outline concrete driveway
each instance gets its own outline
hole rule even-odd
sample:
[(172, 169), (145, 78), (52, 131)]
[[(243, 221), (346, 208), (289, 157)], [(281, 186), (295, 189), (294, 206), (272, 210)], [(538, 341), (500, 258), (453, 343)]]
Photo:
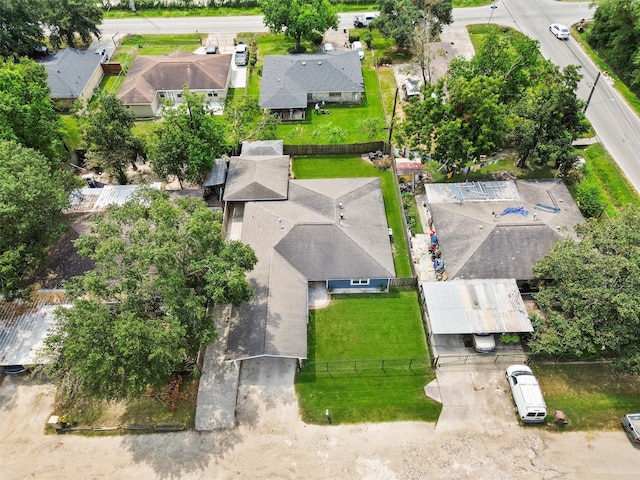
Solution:
[(483, 365), (463, 367), (456, 366), (439, 368), (437, 372), (437, 378), (425, 388), (425, 393), (431, 397), (442, 402), (443, 408), (435, 429), (437, 433), (467, 431), (471, 430), (493, 436), (502, 434), (506, 430), (514, 429), (519, 427), (508, 385), (504, 376), (504, 369), (500, 367)]

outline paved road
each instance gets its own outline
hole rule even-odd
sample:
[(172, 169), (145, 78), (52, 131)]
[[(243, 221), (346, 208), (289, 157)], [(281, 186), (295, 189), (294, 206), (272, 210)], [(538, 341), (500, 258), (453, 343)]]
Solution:
[[(269, 31), (264, 25), (262, 16), (201, 17), (179, 18), (147, 18), (140, 15), (138, 17), (129, 19), (106, 19), (100, 28), (104, 36), (111, 36), (117, 33), (122, 34), (146, 34), (163, 33), (168, 34), (202, 32), (211, 33), (264, 32)], [(339, 29), (353, 28), (353, 16), (359, 13), (339, 14)]]

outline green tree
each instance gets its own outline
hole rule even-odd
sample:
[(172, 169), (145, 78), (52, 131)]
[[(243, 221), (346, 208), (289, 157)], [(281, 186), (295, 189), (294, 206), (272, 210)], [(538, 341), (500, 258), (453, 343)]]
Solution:
[(0, 140), (0, 293), (8, 298), (19, 296), (31, 276), (47, 257), (48, 248), (55, 244), (65, 230), (66, 220), (62, 212), (69, 204), (69, 194), (76, 184), (74, 178), (71, 174), (53, 166), (42, 154), (13, 141)]
[(22, 1), (4, 0), (0, 0), (0, 57), (9, 57), (26, 55), (32, 53), (34, 49), (42, 45), (44, 41), (44, 34), (39, 20), (42, 16), (41, 4), (39, 0), (26, 0)]
[(74, 300), (71, 309), (60, 308), (56, 313), (56, 327), (46, 342), (47, 351), (58, 360), (47, 369), (67, 394), (110, 399), (138, 397), (149, 388), (160, 389), (170, 380), (172, 370), (183, 360), (195, 358), (200, 350), (210, 344), (217, 336), (209, 308), (229, 303), (237, 305), (252, 298), (252, 290), (244, 275), (255, 266), (257, 259), (251, 248), (237, 241), (225, 241), (222, 232), (222, 215), (209, 210), (201, 199), (183, 198), (172, 201), (166, 192), (142, 188), (127, 204), (112, 207), (76, 243), (79, 252), (95, 260), (96, 268), (66, 285), (67, 294)]
[(510, 30), (505, 33), (496, 29), (487, 33), (480, 47), (471, 60), (458, 57), (452, 60), (447, 74), (452, 78), (463, 77), (469, 80), (477, 76), (484, 76), (493, 77), (500, 80), (500, 101), (506, 105), (517, 103), (530, 87), (536, 84), (539, 78), (539, 72), (545, 68), (545, 62), (540, 56), (538, 42), (522, 34)]
[(48, 0), (46, 5), (48, 13), (46, 20), (46, 25), (49, 31), (49, 41), (55, 49), (65, 45), (73, 47), (81, 44), (90, 45), (93, 36), (100, 38), (100, 33), (99, 26), (102, 22), (102, 11), (94, 0)]
[(416, 33), (426, 28), (430, 34), (420, 41), (434, 41), (441, 32), (443, 25), (450, 25), (453, 21), (451, 0), (380, 0), (379, 5), (380, 14), (373, 24), (378, 28), (384, 37), (394, 39), (398, 48), (413, 47)]
[(43, 67), (32, 60), (25, 58), (16, 62), (0, 58), (0, 139), (17, 141), (26, 147), (38, 150), (54, 164), (58, 165), (62, 152), (59, 115), (55, 112), (50, 96), (50, 92), (47, 82), (47, 74)]
[(126, 172), (127, 165), (131, 164), (135, 169), (135, 160), (138, 154), (144, 153), (141, 141), (133, 136), (132, 129), (136, 120), (133, 113), (124, 108), (120, 100), (113, 94), (102, 93), (90, 102), (81, 103), (76, 110), (76, 116), (79, 121), (90, 167), (95, 168), (104, 168), (122, 184), (126, 184), (128, 180)]
[(489, 77), (478, 76), (470, 80), (460, 78), (448, 83), (441, 81), (426, 88), (424, 100), (406, 106), (406, 117), (402, 127), (404, 136), (411, 148), (423, 149), (428, 153), (434, 153), (438, 161), (446, 164), (450, 170), (466, 165), (469, 160), (479, 160), (480, 156), (489, 154), (501, 145), (510, 125), (506, 118), (504, 106), (499, 102), (499, 81)]
[(185, 86), (182, 95), (183, 102), (175, 108), (166, 108), (163, 112), (163, 119), (152, 133), (149, 146), (149, 158), (157, 175), (166, 181), (173, 176), (179, 181), (181, 188), (185, 180), (194, 184), (202, 184), (209, 172), (216, 158), (227, 153), (228, 148), (223, 127), (210, 111), (206, 109), (203, 96), (189, 91)]
[(580, 77), (577, 66), (569, 65), (562, 71), (548, 61), (545, 70), (537, 81), (535, 87), (528, 90), (526, 94), (513, 108), (513, 113), (516, 118), (511, 141), (519, 156), (516, 165), (522, 169), (530, 163), (537, 165), (553, 162), (560, 170), (567, 171), (575, 162), (577, 158), (571, 143), (588, 129), (583, 112), (584, 102), (576, 97), (575, 93)]
[(284, 30), (286, 36), (294, 40), (296, 45), (295, 52), (301, 52), (301, 40), (307, 40), (312, 41), (316, 34), (323, 35), (325, 31), (331, 28), (338, 29), (338, 17), (332, 4), (327, 0), (258, 0), (258, 4), (264, 16), (264, 23), (272, 33), (279, 33)]
[(616, 219), (605, 221), (591, 219), (575, 228), (581, 241), (568, 238), (554, 245), (546, 256), (537, 263), (533, 270), (537, 277), (550, 279), (534, 297), (546, 316), (534, 318), (534, 333), (529, 343), (532, 351), (558, 356), (563, 355), (587, 358), (606, 356), (621, 356), (623, 365), (630, 371), (640, 372), (640, 297), (638, 293), (640, 286), (640, 211), (636, 208), (629, 207)]
[(232, 152), (234, 155), (239, 153), (242, 141), (247, 140), (271, 140), (276, 138), (276, 128), (279, 122), (276, 115), (267, 111), (263, 111), (259, 106), (257, 98), (247, 95), (243, 95), (240, 99), (225, 107), (224, 115), (228, 125), (227, 132), (227, 141), (232, 147)]
[(640, 86), (640, 73), (638, 69), (638, 60), (640, 56), (640, 11), (636, 2), (631, 2), (627, 0), (601, 0), (597, 4), (592, 23), (587, 30), (587, 40), (626, 83), (633, 84), (637, 94)]
[(0, 0), (0, 56), (6, 57), (30, 55), (37, 48), (43, 45), (46, 33), (51, 44), (54, 48), (58, 48), (64, 44), (76, 47), (78, 36), (83, 43), (89, 43), (92, 35), (99, 37), (100, 33), (98, 26), (102, 23), (102, 12), (94, 0)]

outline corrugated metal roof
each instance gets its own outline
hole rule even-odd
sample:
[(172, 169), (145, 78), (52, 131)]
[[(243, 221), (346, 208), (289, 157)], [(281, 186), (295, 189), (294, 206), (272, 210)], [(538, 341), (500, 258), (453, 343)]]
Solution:
[[(104, 211), (109, 205), (122, 205), (128, 201), (141, 185), (108, 185), (102, 188), (84, 188), (76, 190), (71, 193), (70, 199), (71, 205), (65, 212), (68, 213), (82, 213), (99, 212)], [(146, 186), (156, 189), (161, 189), (161, 183), (157, 182)]]
[(226, 178), (227, 168), (227, 163), (225, 159), (220, 158), (216, 158), (211, 170), (207, 178), (203, 183), (203, 187), (208, 187), (220, 185), (224, 184)]
[(424, 282), (421, 286), (423, 291), (430, 324), (430, 333), (435, 334), (503, 333), (513, 333), (532, 332), (533, 328), (515, 280), (511, 279), (483, 279), (481, 280), (460, 280), (444, 282)]
[(483, 182), (469, 182), (450, 184), (445, 184), (441, 183), (425, 185), (427, 201), (431, 203), (468, 202), (489, 201), (503, 200), (514, 201), (520, 200), (520, 196), (515, 181), (485, 181)]
[(26, 365), (40, 363), (46, 363), (46, 359), (38, 358), (49, 329), (53, 325), (55, 308), (62, 305), (67, 306), (63, 290), (50, 290), (35, 292), (29, 301), (18, 300), (11, 302), (0, 301), (0, 366), (13, 365)]

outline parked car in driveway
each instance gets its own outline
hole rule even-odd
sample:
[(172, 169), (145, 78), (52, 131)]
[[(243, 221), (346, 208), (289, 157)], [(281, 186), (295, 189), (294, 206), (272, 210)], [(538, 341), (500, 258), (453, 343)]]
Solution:
[(564, 40), (568, 40), (570, 34), (569, 29), (565, 26), (561, 24), (554, 23), (550, 25), (549, 30), (553, 33), (556, 38)]
[(322, 50), (325, 52), (327, 52), (334, 51), (334, 47), (332, 43), (328, 42), (327, 42), (323, 44), (323, 46)]
[(235, 61), (236, 65), (241, 66), (246, 66), (248, 62), (249, 57), (249, 53), (247, 45), (241, 42), (235, 47)]
[(3, 369), (5, 374), (8, 375), (14, 376), (23, 375), (27, 373), (28, 373), (28, 369), (27, 369), (22, 365), (13, 365), (9, 366), (4, 366)]
[(495, 342), (495, 338), (493, 334), (487, 333), (478, 333), (473, 335), (473, 345), (475, 350), (480, 353), (489, 353), (494, 351), (496, 346)]
[(364, 49), (363, 44), (359, 41), (354, 41), (351, 46), (352, 50), (357, 52), (359, 56), (360, 60), (363, 60), (365, 55), (364, 53)]
[(632, 442), (636, 443), (640, 443), (640, 413), (631, 413), (625, 415), (621, 417), (621, 423), (628, 436)]
[(218, 45), (210, 45), (205, 47), (205, 53), (208, 54), (219, 54), (219, 49)]
[(512, 395), (520, 420), (524, 423), (544, 423), (547, 411), (543, 395), (537, 380), (532, 371), (527, 365), (512, 365), (506, 368), (506, 377), (510, 387)]

